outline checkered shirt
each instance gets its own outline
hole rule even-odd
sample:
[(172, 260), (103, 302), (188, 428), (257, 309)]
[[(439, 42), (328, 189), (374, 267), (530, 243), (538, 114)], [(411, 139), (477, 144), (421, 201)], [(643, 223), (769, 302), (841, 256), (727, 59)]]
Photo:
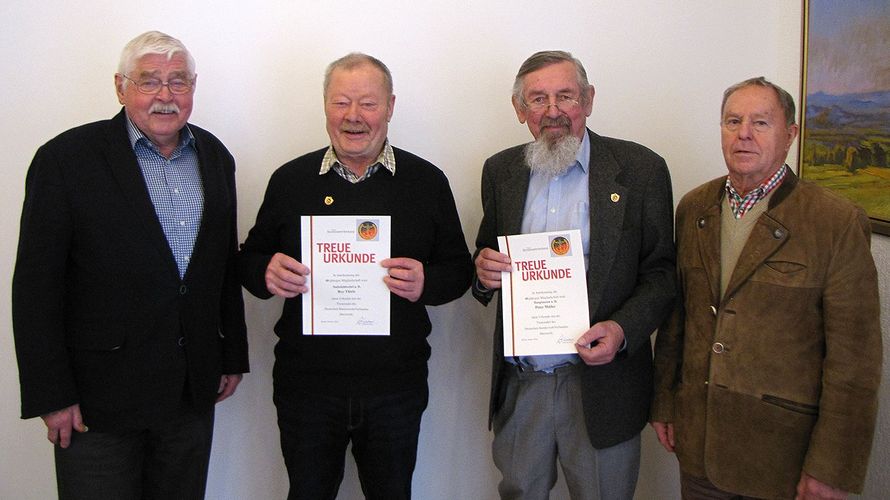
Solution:
[(779, 186), (786, 176), (787, 170), (787, 165), (783, 165), (775, 174), (747, 194), (742, 198), (732, 185), (729, 177), (727, 177), (725, 188), (729, 198), (729, 204), (735, 218), (739, 219), (757, 203), (778, 186)]
[(204, 197), (194, 136), (186, 125), (180, 135), (180, 142), (169, 158), (165, 158), (158, 149), (128, 118), (127, 123), (130, 140), (157, 216), (177, 264), (181, 279), (185, 276), (203, 216)]
[(356, 176), (353, 172), (340, 163), (332, 146), (328, 148), (322, 160), (319, 175), (323, 175), (329, 172), (332, 168), (344, 179), (354, 184), (362, 181), (368, 178), (376, 172), (381, 165), (394, 175), (396, 167), (395, 158), (392, 148), (387, 139), (383, 149), (375, 161), (365, 172), (361, 177)]

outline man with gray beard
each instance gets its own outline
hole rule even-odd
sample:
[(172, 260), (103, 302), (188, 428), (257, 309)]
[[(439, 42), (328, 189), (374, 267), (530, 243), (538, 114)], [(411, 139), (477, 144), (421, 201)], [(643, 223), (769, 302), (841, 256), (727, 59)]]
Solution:
[(576, 341), (577, 354), (504, 357), (500, 296), (494, 339), (492, 381), (489, 421), (494, 430), (493, 458), (503, 477), (498, 489), (502, 499), (545, 499), (556, 482), (558, 458), (572, 499), (632, 499), (640, 461), (640, 432), (648, 420), (652, 384), (650, 336), (669, 312), (676, 294), (670, 175), (663, 159), (647, 148), (631, 142), (599, 136), (586, 128), (586, 118), (591, 113), (594, 90), (580, 61), (563, 51), (546, 51), (534, 54), (521, 65), (515, 80), (512, 101), (520, 123), (526, 123), (536, 141), (501, 151), (486, 161), (482, 177), (483, 216), (476, 242), (474, 296), (486, 306), (501, 287), (501, 272), (511, 272), (510, 257), (497, 251), (497, 236), (576, 229), (581, 231), (586, 272), (590, 328)]
[(572, 135), (559, 138), (549, 138), (542, 136), (526, 146), (525, 153), (526, 163), (533, 172), (542, 174), (546, 177), (558, 177), (564, 174), (570, 167), (574, 166), (574, 162), (583, 141)]

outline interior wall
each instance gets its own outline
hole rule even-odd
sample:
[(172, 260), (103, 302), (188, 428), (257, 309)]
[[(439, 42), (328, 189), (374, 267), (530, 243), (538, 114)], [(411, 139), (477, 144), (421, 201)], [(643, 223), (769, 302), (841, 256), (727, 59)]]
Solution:
[[(671, 171), (675, 200), (694, 187), (725, 172), (719, 145), (718, 117), (722, 90), (734, 82), (762, 74), (799, 96), (801, 2), (785, 0), (663, 2), (659, 0), (566, 0), (557, 7), (526, 0), (478, 2), (263, 0), (247, 2), (228, 0), (180, 2), (174, 7), (145, 2), (47, 0), (42, 2), (4, 2), (0, 7), (0, 59), (5, 69), (0, 85), (6, 111), (0, 123), (0, 212), (0, 275), (8, 277), (0, 297), (0, 498), (43, 499), (55, 497), (52, 455), (41, 420), (19, 421), (18, 379), (12, 341), (9, 296), (26, 169), (38, 146), (71, 126), (111, 117), (118, 109), (112, 86), (121, 47), (136, 34), (155, 28), (183, 39), (197, 60), (198, 83), (192, 122), (213, 131), (230, 148), (238, 163), (239, 225), (242, 239), (251, 226), (271, 172), (285, 161), (327, 144), (321, 98), (322, 73), (328, 62), (350, 51), (363, 51), (381, 58), (392, 70), (397, 98), (389, 135), (392, 143), (427, 158), (444, 170), (451, 181), (468, 243), (472, 244), (481, 216), (479, 185), (483, 160), (499, 150), (529, 140), (530, 134), (517, 120), (508, 99), (514, 74), (527, 55), (542, 49), (568, 49), (584, 63), (597, 91), (589, 126), (599, 133), (639, 141), (665, 156)], [(467, 295), (454, 303), (430, 309), (434, 325), (430, 371), (431, 402), (423, 420), (414, 489), (416, 499), (495, 499), (498, 475), (490, 459), (490, 434), (486, 427), (490, 348), (495, 308), (483, 308)], [(282, 304), (246, 297), (252, 369), (233, 398), (219, 405), (207, 497), (213, 499), (284, 498), (287, 488), (271, 394), (272, 327)], [(647, 428), (637, 498), (679, 498), (675, 459), (661, 449)], [(873, 248), (882, 271), (884, 328), (887, 333), (888, 238), (875, 235)], [(878, 498), (890, 488), (886, 472), (873, 465), (865, 498)], [(343, 499), (361, 498), (358, 481), (350, 464), (339, 497)], [(890, 436), (878, 433), (873, 463), (887, 462)], [(881, 427), (888, 428), (888, 388), (882, 388)], [(552, 498), (568, 498), (561, 484)]]

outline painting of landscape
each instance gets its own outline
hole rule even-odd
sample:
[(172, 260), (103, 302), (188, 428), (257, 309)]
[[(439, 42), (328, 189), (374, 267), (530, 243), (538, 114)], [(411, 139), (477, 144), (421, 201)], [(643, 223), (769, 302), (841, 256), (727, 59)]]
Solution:
[(862, 0), (854, 2), (837, 2), (833, 0), (808, 0), (805, 12), (804, 66), (800, 164), (802, 177), (834, 190), (865, 208), (871, 218), (875, 232), (890, 234), (890, 0)]

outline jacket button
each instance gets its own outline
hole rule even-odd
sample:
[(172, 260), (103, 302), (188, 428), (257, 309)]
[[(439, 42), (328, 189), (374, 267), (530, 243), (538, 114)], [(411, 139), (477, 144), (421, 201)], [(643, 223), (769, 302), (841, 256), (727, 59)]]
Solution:
[(704, 228), (705, 226), (705, 221), (704, 217), (697, 219), (697, 224), (699, 228)]
[(712, 315), (717, 316), (717, 308), (713, 305), (711, 305), (710, 308)]
[(722, 343), (718, 342), (715, 342), (712, 346), (712, 351), (717, 354), (721, 354), (725, 351), (725, 347)]
[(185, 285), (181, 285), (179, 289), (179, 294), (182, 295), (186, 295), (188, 291), (187, 286)]
[(178, 340), (178, 345), (181, 346), (182, 346), (186, 345), (187, 341), (185, 337), (180, 337)]
[(775, 239), (781, 239), (785, 236), (785, 232), (782, 228), (778, 228), (774, 230), (773, 235)]

